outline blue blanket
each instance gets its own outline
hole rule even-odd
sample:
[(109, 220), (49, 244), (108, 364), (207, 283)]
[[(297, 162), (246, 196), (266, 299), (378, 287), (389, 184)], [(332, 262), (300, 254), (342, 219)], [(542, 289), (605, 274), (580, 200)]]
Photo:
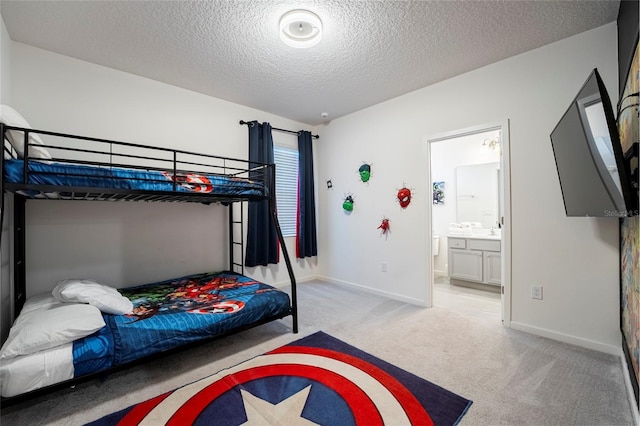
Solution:
[[(263, 195), (264, 187), (261, 182), (248, 179), (222, 175), (198, 174), (192, 173), (176, 174), (154, 170), (147, 170), (104, 167), (34, 161), (29, 161), (29, 184), (62, 186), (90, 188), (104, 188), (134, 190), (192, 192), (225, 195)], [(7, 182), (16, 183), (21, 183), (23, 179), (23, 160), (5, 160), (5, 177)]]
[(103, 315), (106, 325), (102, 330), (86, 338), (75, 341), (73, 349), (75, 377), (102, 370), (138, 359), (145, 356), (171, 349), (266, 319), (287, 315), (290, 310), (290, 300), (288, 294), (268, 285), (238, 274), (227, 272), (200, 274), (118, 290), (132, 301), (135, 310), (129, 315)]

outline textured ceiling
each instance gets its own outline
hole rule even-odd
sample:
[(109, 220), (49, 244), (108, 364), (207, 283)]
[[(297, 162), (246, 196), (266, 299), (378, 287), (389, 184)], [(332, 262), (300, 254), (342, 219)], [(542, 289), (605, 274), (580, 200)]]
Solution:
[[(12, 40), (241, 104), (311, 125), (336, 118), (431, 84), (616, 20), (620, 1), (543, 1), (539, 0), (477, 1), (359, 1), (335, 0), (313, 1), (258, 1), (9, 1), (1, 0), (0, 12)], [(277, 33), (279, 19), (286, 11), (305, 7), (321, 17), (324, 28), (323, 40), (311, 49), (295, 49), (282, 44)], [(328, 120), (321, 117), (322, 111), (329, 114)]]

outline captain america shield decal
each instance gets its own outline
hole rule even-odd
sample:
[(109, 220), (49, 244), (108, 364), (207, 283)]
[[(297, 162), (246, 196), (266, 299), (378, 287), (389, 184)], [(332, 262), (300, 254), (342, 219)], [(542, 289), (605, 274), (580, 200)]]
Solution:
[(456, 425), (470, 406), (470, 401), (328, 335), (319, 332), (218, 373), (96, 421), (95, 425), (115, 424), (124, 425), (262, 425), (269, 424), (292, 425), (334, 424), (347, 425)]
[[(286, 346), (268, 354), (260, 356), (206, 379), (176, 390), (134, 423), (153, 425), (163, 424), (174, 425), (195, 424), (242, 424), (253, 419), (257, 425), (276, 420), (284, 420), (286, 424), (326, 424), (337, 416), (344, 420), (351, 418), (351, 424), (381, 425), (386, 424), (400, 424), (433, 425), (432, 421), (415, 397), (395, 379), (374, 365), (342, 353), (320, 348)], [(299, 413), (284, 409), (278, 410), (277, 406), (297, 395), (307, 387), (310, 387), (301, 401), (297, 401), (302, 407)], [(262, 401), (265, 408), (255, 407), (255, 399)], [(126, 417), (121, 421), (125, 424), (134, 419)], [(248, 402), (249, 395), (255, 398)]]

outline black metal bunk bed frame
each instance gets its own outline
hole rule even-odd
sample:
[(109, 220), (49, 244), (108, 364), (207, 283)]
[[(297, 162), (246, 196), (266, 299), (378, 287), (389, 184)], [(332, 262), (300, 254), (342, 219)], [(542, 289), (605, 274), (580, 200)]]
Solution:
[[(27, 200), (76, 200), (125, 201), (219, 203), (228, 207), (229, 270), (244, 274), (244, 264), (233, 255), (238, 247), (242, 258), (244, 251), (244, 211), (243, 202), (268, 201), (271, 219), (275, 227), (291, 284), (291, 303), (289, 312), (274, 318), (268, 318), (195, 343), (199, 344), (292, 315), (292, 333), (298, 333), (298, 321), (296, 281), (291, 262), (277, 217), (275, 193), (275, 165), (225, 157), (69, 134), (8, 126), (0, 122), (0, 130), (4, 143), (4, 154), (0, 162), (0, 226), (3, 222), (5, 210), (5, 193), (13, 193), (13, 320), (17, 317), (26, 300), (26, 231), (25, 208)], [(264, 182), (264, 189), (259, 195), (213, 194), (194, 192), (176, 192), (179, 185), (178, 178), (173, 178), (173, 191), (141, 190), (95, 187), (79, 187), (63, 185), (46, 185), (29, 183), (29, 147), (29, 134), (35, 134), (96, 144), (100, 149), (90, 149), (48, 144), (39, 146), (62, 154), (47, 161), (86, 165), (101, 167), (164, 171), (175, 177), (182, 173), (200, 173), (247, 178)], [(7, 131), (18, 131), (24, 133), (23, 181), (18, 183), (6, 182), (5, 177), (5, 158), (17, 159), (17, 154), (5, 137)], [(3, 405), (14, 402), (104, 375), (131, 365), (127, 364), (94, 374), (77, 378), (11, 398), (2, 398)], [(157, 153), (158, 157), (133, 153), (137, 151)], [(240, 203), (240, 215), (234, 214), (234, 203)], [(184, 170), (183, 166), (198, 167), (198, 171)], [(162, 355), (182, 349), (177, 348), (156, 355)], [(83, 160), (80, 156), (91, 157), (95, 159)], [(107, 157), (107, 161), (99, 159)]]

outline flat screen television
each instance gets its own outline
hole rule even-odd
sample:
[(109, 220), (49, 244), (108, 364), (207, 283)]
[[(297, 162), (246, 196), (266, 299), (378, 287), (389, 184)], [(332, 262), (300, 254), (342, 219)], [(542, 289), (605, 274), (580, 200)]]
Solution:
[(630, 170), (624, 158), (610, 99), (598, 71), (594, 69), (550, 135), (567, 216), (592, 217), (623, 217), (637, 214), (637, 191), (633, 187)]

